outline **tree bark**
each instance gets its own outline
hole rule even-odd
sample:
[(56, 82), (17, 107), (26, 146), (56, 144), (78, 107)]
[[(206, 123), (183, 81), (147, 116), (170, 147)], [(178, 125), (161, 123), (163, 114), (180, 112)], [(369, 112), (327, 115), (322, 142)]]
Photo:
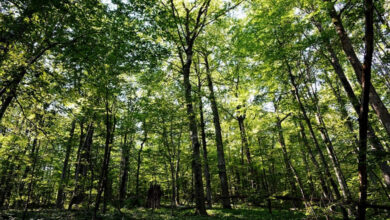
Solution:
[[(357, 219), (365, 220), (366, 216), (366, 212), (367, 192), (368, 185), (367, 176), (367, 141), (368, 119), (369, 106), (370, 94), (370, 89), (373, 88), (370, 81), (371, 79), (371, 69), (374, 46), (373, 8), (374, 6), (372, 0), (364, 0), (365, 12), (365, 51), (363, 69), (361, 76), (362, 91), (362, 95), (359, 119), (359, 135), (360, 143), (359, 147), (358, 164), (359, 179), (360, 183), (359, 190), (359, 195), (358, 214)], [(389, 127), (388, 132), (390, 135), (390, 120), (388, 125)], [(386, 128), (387, 128), (387, 124), (384, 123)]]
[(176, 201), (178, 205), (182, 204), (180, 202), (180, 192), (181, 182), (179, 178), (180, 170), (180, 156), (181, 152), (180, 148), (180, 144), (179, 143), (178, 147), (176, 166), (176, 172), (175, 176), (176, 182)]
[[(316, 136), (310, 120), (302, 103), (301, 98), (299, 93), (299, 89), (295, 81), (295, 77), (292, 73), (292, 71), (291, 67), (287, 61), (285, 63), (287, 67), (290, 80), (294, 88), (293, 92), (298, 103), (303, 117), (309, 129), (310, 133), (311, 136), (313, 140), (321, 160), (325, 173), (325, 175), (330, 182), (332, 188), (334, 193), (335, 193), (335, 197), (338, 201), (341, 197), (341, 195), (337, 186), (337, 185), (333, 179), (326, 160), (323, 154)], [(348, 218), (348, 214), (345, 209), (344, 207), (341, 207), (344, 218)]]
[(308, 92), (315, 104), (317, 112), (316, 111), (316, 116), (319, 126), (319, 130), (321, 134), (321, 136), (326, 146), (326, 147), (328, 154), (330, 160), (334, 169), (338, 183), (342, 193), (342, 195), (347, 202), (352, 200), (352, 196), (348, 187), (343, 173), (340, 166), (339, 161), (336, 154), (334, 149), (333, 144), (329, 136), (328, 131), (326, 127), (326, 125), (321, 114), (321, 110), (319, 104), (319, 100), (314, 90), (311, 94), (310, 89), (307, 85)]
[(290, 177), (294, 177), (295, 179), (301, 194), (304, 201), (305, 207), (310, 209), (313, 213), (315, 213), (310, 204), (311, 203), (306, 202), (308, 198), (308, 197), (304, 189), (303, 184), (296, 170), (292, 164), (289, 158), (286, 145), (285, 142), (282, 127), (282, 122), (285, 118), (281, 120), (277, 115), (277, 126), (279, 138), (279, 142), (282, 148), (283, 156), (285, 161), (288, 174)]
[[(98, 211), (101, 200), (102, 193), (104, 192), (105, 199), (108, 192), (107, 193), (108, 179), (109, 163), (110, 159), (113, 130), (115, 126), (115, 124), (113, 121), (113, 117), (112, 113), (112, 109), (109, 108), (108, 92), (106, 90), (106, 96), (105, 107), (106, 111), (105, 115), (106, 133), (105, 144), (103, 160), (100, 175), (98, 186), (98, 190), (95, 203), (94, 214), (93, 218), (95, 219)], [(103, 213), (105, 213), (105, 208), (103, 208)]]
[(200, 215), (207, 215), (204, 199), (204, 192), (202, 178), (202, 171), (200, 155), (200, 145), (198, 135), (198, 130), (193, 105), (193, 100), (190, 79), (190, 75), (193, 56), (193, 48), (195, 41), (206, 25), (208, 8), (209, 8), (211, 0), (207, 0), (198, 5), (199, 9), (196, 14), (196, 19), (191, 19), (191, 15), (190, 13), (194, 8), (190, 9), (184, 4), (185, 17), (181, 19), (173, 0), (170, 0), (170, 5), (172, 16), (174, 20), (176, 28), (176, 32), (180, 41), (177, 45), (178, 49), (178, 53), (181, 63), (181, 72), (183, 76), (183, 80), (185, 103), (187, 111), (188, 123), (190, 134), (192, 149), (192, 170), (194, 175), (196, 208), (196, 213)]
[[(2, 97), (3, 98), (2, 103), (0, 109), (0, 121), (1, 121), (3, 117), (6, 110), (16, 96), (17, 89), (20, 83), (25, 75), (27, 71), (25, 67), (20, 67), (15, 75), (16, 75), (12, 81), (7, 88), (4, 89), (5, 94), (4, 92), (0, 97)], [(4, 97), (1, 96), (5, 95), (4, 96)]]
[(25, 205), (23, 214), (22, 219), (25, 219), (27, 213), (29, 208), (29, 203), (32, 196), (33, 190), (33, 186), (35, 179), (35, 171), (37, 164), (39, 150), (40, 144), (37, 139), (36, 137), (33, 142), (32, 151), (32, 162), (31, 175), (31, 179), (28, 186), (27, 198), (25, 202)]
[[(87, 133), (84, 140), (82, 138), (80, 141), (82, 144), (79, 149), (79, 155), (78, 159), (76, 163), (75, 184), (75, 188), (73, 192), (72, 198), (67, 209), (70, 210), (72, 209), (73, 204), (77, 204), (83, 201), (84, 199), (85, 194), (84, 189), (85, 181), (84, 181), (88, 172), (88, 168), (90, 167), (90, 160), (89, 162), (90, 154), (90, 150), (92, 143), (93, 139), (94, 127), (93, 122), (90, 122), (87, 129)], [(85, 135), (81, 135), (82, 137)]]
[[(337, 56), (330, 43), (329, 40), (325, 40), (324, 42), (328, 51), (330, 55), (330, 59), (328, 59), (339, 78), (356, 113), (360, 116), (360, 102), (356, 96), (346, 76)], [(385, 160), (383, 162), (383, 157), (385, 150), (375, 133), (373, 128), (368, 123), (368, 138), (370, 142), (374, 148), (378, 153), (374, 154), (377, 158), (383, 177), (387, 186), (390, 187), (390, 167)], [(315, 24), (320, 32), (323, 31), (322, 27), (317, 21)], [(339, 98), (338, 98), (339, 102), (341, 103)]]
[(63, 165), (62, 173), (59, 188), (57, 194), (57, 199), (56, 204), (57, 208), (62, 209), (63, 207), (64, 192), (64, 188), (67, 182), (67, 175), (69, 159), (72, 148), (72, 144), (74, 133), (76, 121), (74, 119), (71, 124), (71, 129), (69, 134), (69, 138), (67, 144), (67, 145), (64, 162)]
[[(283, 132), (281, 124), (284, 119), (282, 121), (278, 116), (277, 118), (277, 123), (276, 123), (278, 131), (279, 141), (280, 146), (281, 144), (282, 149), (282, 153), (284, 161), (286, 168), (287, 180), (291, 186), (292, 194), (295, 195), (297, 191), (296, 186), (294, 182), (294, 178), (298, 179), (299, 180), (298, 184), (301, 184), (299, 187), (300, 187), (300, 191), (304, 199), (306, 196), (303, 190), (302, 186), (302, 184), (299, 178), (300, 177), (295, 177), (296, 171), (294, 175), (294, 168), (291, 163), (289, 158), (288, 155), (285, 143), (284, 138)], [(293, 200), (294, 204), (293, 204), (297, 209), (298, 205)], [(276, 105), (275, 108), (276, 110)]]
[[(362, 64), (358, 58), (356, 54), (351, 41), (342, 23), (342, 20), (340, 16), (337, 12), (334, 6), (334, 3), (329, 0), (323, 0), (329, 4), (327, 8), (329, 14), (332, 19), (333, 24), (341, 42), (342, 47), (346, 55), (353, 68), (357, 78), (360, 83), (362, 83), (362, 77), (364, 73), (364, 68)], [(369, 89), (369, 102), (384, 126), (387, 133), (390, 138), (390, 115), (386, 107), (375, 90), (374, 86), (370, 84)]]
[(195, 114), (193, 107), (193, 102), (190, 79), (190, 71), (192, 62), (193, 50), (193, 42), (188, 45), (186, 52), (186, 60), (184, 64), (182, 69), (184, 90), (185, 90), (185, 99), (186, 107), (187, 111), (188, 123), (190, 133), (192, 148), (192, 167), (194, 175), (195, 189), (196, 212), (201, 215), (207, 215), (204, 199), (204, 194), (202, 178), (202, 171), (200, 155), (200, 145), (198, 135), (198, 131)]
[(39, 50), (37, 50), (37, 53), (32, 55), (27, 61), (26, 64), (22, 65), (17, 68), (16, 69), (15, 73), (13, 73), (14, 77), (10, 83), (2, 89), (0, 93), (0, 97), (3, 99), (2, 102), (0, 109), (0, 123), (2, 119), (6, 110), (16, 96), (17, 91), (20, 83), (23, 79), (27, 72), (27, 69), (39, 59), (40, 59), (45, 52), (50, 49), (57, 45), (59, 43), (50, 43), (45, 47), (43, 47)]
[(148, 137), (147, 135), (148, 135), (146, 126), (146, 122), (144, 120), (143, 124), (144, 130), (144, 137), (141, 143), (140, 148), (138, 151), (137, 160), (136, 180), (136, 201), (138, 206), (140, 205), (139, 194), (139, 181), (140, 171), (142, 160), (141, 156), (143, 149), (144, 146), (146, 142)]
[(131, 139), (129, 144), (128, 142), (127, 131), (124, 136), (124, 141), (122, 146), (121, 157), (121, 162), (120, 177), (119, 196), (119, 207), (121, 208), (123, 207), (123, 203), (126, 198), (127, 194), (127, 186), (128, 178), (129, 166), (130, 148), (132, 144), (132, 140)]
[(295, 76), (293, 76), (291, 68), (289, 64), (287, 63), (288, 70), (291, 82), (294, 88), (294, 94), (296, 99), (298, 103), (303, 117), (309, 129), (310, 134), (313, 140), (321, 160), (323, 166), (325, 171), (325, 174), (331, 183), (331, 185), (336, 195), (336, 199), (339, 199), (337, 195), (340, 195), (337, 186), (334, 181), (329, 170), (329, 168), (326, 160), (323, 154), (316, 136), (310, 120), (308, 116), (307, 115), (305, 108), (302, 103), (298, 87), (295, 81)]
[(208, 208), (212, 208), (211, 188), (211, 184), (210, 177), (208, 160), (207, 145), (206, 139), (205, 126), (203, 110), (202, 96), (201, 93), (202, 92), (201, 88), (202, 84), (201, 81), (200, 74), (199, 72), (197, 73), (198, 79), (198, 84), (199, 104), (200, 124), (203, 153), (204, 168), (204, 172), (206, 183), (206, 194), (207, 206)]
[(210, 92), (209, 99), (211, 103), (211, 107), (213, 115), (213, 119), (215, 131), (216, 139), (217, 150), (218, 166), (221, 189), (222, 204), (224, 208), (229, 209), (231, 208), (230, 201), (228, 182), (226, 171), (225, 159), (223, 145), (222, 135), (222, 131), (220, 123), (219, 113), (215, 95), (214, 93), (214, 89), (211, 74), (209, 67), (208, 58), (205, 54), (204, 60), (205, 62), (208, 86)]
[(320, 181), (320, 182), (325, 199), (332, 199), (332, 195), (328, 186), (326, 183), (324, 175), (321, 170), (321, 168), (308, 142), (308, 141), (304, 127), (301, 121), (297, 122), (299, 123), (300, 131), (303, 143), (306, 148), (310, 158), (315, 168), (315, 171), (319, 177)]

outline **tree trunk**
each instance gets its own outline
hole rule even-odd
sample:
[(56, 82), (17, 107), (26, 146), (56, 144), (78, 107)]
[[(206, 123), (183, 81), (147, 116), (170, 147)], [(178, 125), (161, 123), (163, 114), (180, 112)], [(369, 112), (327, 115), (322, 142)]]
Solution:
[(202, 86), (200, 77), (200, 73), (197, 73), (198, 77), (198, 83), (199, 103), (200, 124), (203, 153), (204, 168), (204, 172), (206, 183), (206, 193), (207, 207), (211, 209), (212, 208), (211, 187), (209, 168), (207, 152), (207, 146), (205, 128), (204, 116), (203, 111), (203, 107), (201, 91), (201, 86)]
[(310, 134), (313, 140), (321, 160), (323, 166), (325, 171), (325, 174), (331, 183), (331, 185), (336, 195), (336, 199), (338, 199), (336, 194), (339, 194), (337, 186), (334, 181), (329, 170), (329, 168), (326, 160), (323, 154), (316, 136), (310, 120), (308, 116), (307, 115), (305, 108), (302, 103), (298, 88), (295, 81), (295, 77), (293, 75), (291, 71), (291, 67), (287, 64), (289, 74), (291, 82), (294, 88), (294, 94), (296, 99), (298, 103), (303, 117), (309, 129)]
[(29, 208), (29, 204), (33, 191), (33, 186), (35, 179), (35, 171), (37, 163), (39, 150), (40, 142), (39, 144), (37, 138), (35, 138), (33, 142), (32, 151), (32, 162), (31, 175), (31, 179), (28, 186), (27, 197), (26, 202), (25, 200), (25, 205), (23, 214), (22, 219), (25, 219), (27, 213)]
[[(176, 152), (173, 139), (173, 127), (172, 122), (171, 120), (170, 129), (170, 144), (168, 141), (167, 129), (166, 128), (164, 118), (162, 124), (163, 128), (162, 139), (164, 148), (166, 149), (168, 153), (166, 155), (167, 159), (169, 163), (169, 168), (171, 179), (170, 178), (171, 184), (171, 212), (173, 216), (173, 209), (177, 206), (176, 197), (176, 185), (175, 166), (174, 159), (175, 161)], [(169, 177), (168, 179), (167, 177), (168, 181), (169, 183)], [(169, 184), (168, 187), (169, 189)]]
[[(372, 0), (364, 0), (365, 12), (365, 51), (363, 69), (361, 76), (362, 91), (362, 95), (359, 119), (359, 136), (360, 140), (358, 160), (358, 168), (360, 185), (359, 188), (359, 195), (358, 214), (357, 219), (364, 220), (366, 216), (367, 188), (368, 188), (367, 175), (367, 138), (368, 122), (369, 102), (371, 98), (370, 95), (370, 89), (373, 90), (370, 80), (371, 80), (371, 71), (372, 59), (374, 48), (374, 43), (373, 10), (374, 5)], [(389, 121), (384, 123), (387, 130), (390, 135), (390, 115), (389, 117)]]
[[(285, 143), (284, 139), (283, 132), (281, 124), (284, 119), (282, 121), (278, 116), (277, 118), (277, 125), (279, 140), (279, 142), (282, 148), (282, 153), (284, 161), (286, 168), (287, 180), (289, 183), (290, 184), (293, 196), (295, 196), (295, 195), (297, 191), (296, 186), (293, 179), (295, 175), (293, 169), (294, 169), (289, 159)], [(300, 191), (304, 199), (306, 196), (303, 190), (303, 188), (300, 188)], [(295, 208), (298, 208), (298, 204), (293, 201), (293, 206), (294, 204)], [(295, 177), (295, 178), (299, 180), (298, 184), (301, 184), (301, 182), (299, 178)], [(298, 186), (301, 187), (302, 187), (302, 185)]]
[[(244, 122), (245, 118), (245, 115), (239, 115), (237, 118), (238, 123), (239, 125), (241, 140), (243, 151), (244, 153), (245, 151), (245, 156), (249, 165), (251, 170), (253, 169), (252, 164), (251, 155), (249, 147), (249, 144), (247, 138), (245, 126)], [(240, 107), (237, 107), (237, 109), (240, 109)]]
[(141, 156), (143, 149), (144, 146), (147, 140), (147, 135), (146, 124), (147, 123), (143, 122), (144, 132), (144, 137), (141, 143), (140, 148), (138, 151), (137, 160), (136, 180), (136, 201), (138, 206), (140, 205), (139, 194), (139, 180), (141, 164), (142, 160)]
[[(113, 121), (111, 126), (112, 126), (110, 134), (109, 147), (107, 163), (106, 169), (107, 169), (105, 173), (106, 177), (106, 184), (104, 184), (104, 190), (103, 188), (104, 193), (103, 204), (103, 213), (105, 214), (107, 209), (107, 205), (112, 196), (112, 178), (109, 174), (109, 167), (110, 155), (114, 140), (115, 130), (116, 122), (116, 118), (114, 114), (112, 117), (111, 117)], [(91, 184), (92, 187), (93, 183), (93, 181)]]
[[(277, 119), (277, 126), (279, 138), (279, 142), (282, 148), (283, 156), (285, 161), (288, 174), (289, 178), (294, 177), (295, 179), (303, 199), (303, 200), (307, 201), (308, 197), (304, 189), (303, 184), (296, 170), (292, 164), (289, 158), (285, 142), (281, 123), (285, 118), (281, 120), (278, 116)], [(314, 214), (314, 211), (311, 206), (309, 202), (304, 202), (306, 208), (309, 208)], [(293, 183), (294, 187), (295, 189), (295, 185)]]
[[(98, 185), (98, 189), (94, 211), (94, 220), (96, 217), (97, 212), (99, 209), (99, 207), (101, 200), (102, 193), (107, 194), (108, 174), (109, 162), (110, 158), (111, 148), (110, 146), (111, 142), (112, 129), (113, 129), (115, 125), (113, 124), (112, 117), (113, 117), (111, 112), (110, 114), (109, 104), (107, 96), (106, 97), (106, 104), (105, 102), (106, 114), (105, 120), (106, 128), (106, 133), (105, 146), (103, 160), (100, 176)], [(103, 210), (103, 214), (105, 212), (104, 208)]]
[[(356, 54), (351, 41), (343, 26), (342, 21), (340, 16), (337, 12), (334, 6), (335, 3), (330, 2), (330, 0), (323, 0), (329, 4), (327, 9), (329, 14), (332, 19), (333, 24), (341, 42), (342, 47), (345, 53), (353, 68), (357, 78), (360, 83), (363, 83), (362, 78), (364, 72), (364, 68), (362, 64), (359, 60)], [(386, 107), (383, 103), (376, 91), (374, 87), (370, 83), (369, 90), (369, 102), (379, 118), (384, 126), (387, 133), (390, 137), (390, 115)]]
[(73, 120), (71, 126), (71, 128), (67, 145), (64, 162), (63, 165), (62, 173), (59, 188), (57, 194), (57, 199), (56, 204), (57, 208), (61, 209), (63, 208), (64, 192), (64, 188), (67, 182), (67, 174), (69, 159), (72, 147), (72, 144), (75, 127), (76, 122), (77, 121)]
[(124, 141), (122, 146), (121, 157), (121, 162), (120, 177), (119, 196), (119, 207), (121, 208), (123, 207), (123, 203), (126, 198), (127, 192), (126, 190), (127, 188), (128, 177), (129, 167), (130, 148), (132, 144), (132, 139), (128, 145), (127, 138), (127, 131), (124, 136)]
[(4, 205), (5, 199), (6, 201), (7, 194), (11, 189), (12, 185), (10, 185), (11, 180), (10, 177), (13, 176), (14, 166), (14, 164), (8, 162), (12, 159), (13, 159), (9, 154), (5, 161), (2, 161), (2, 167), (0, 183), (0, 208), (1, 210), (5, 208)]
[(201, 215), (207, 215), (204, 199), (204, 194), (202, 178), (202, 171), (200, 155), (200, 145), (198, 137), (198, 130), (194, 111), (193, 106), (193, 101), (191, 89), (190, 76), (190, 72), (192, 61), (193, 51), (192, 47), (193, 43), (190, 43), (186, 51), (186, 56), (187, 58), (183, 66), (182, 72), (183, 74), (183, 82), (185, 93), (185, 100), (187, 112), (188, 122), (191, 140), (192, 146), (192, 167), (194, 175), (195, 189), (196, 212)]
[[(332, 58), (328, 59), (339, 78), (355, 111), (356, 111), (357, 115), (360, 115), (360, 103), (353, 90), (346, 76), (337, 56), (330, 43), (328, 39), (325, 43), (328, 51), (331, 57)], [(383, 175), (383, 177), (387, 186), (390, 187), (390, 167), (385, 160), (383, 162), (383, 156), (380, 156), (385, 154), (385, 150), (375, 133), (373, 128), (368, 124), (368, 138), (374, 148), (378, 153), (374, 154), (377, 158), (378, 163)], [(320, 24), (316, 23), (316, 26), (321, 33), (323, 30)]]
[(3, 93), (0, 97), (3, 98), (2, 103), (0, 109), (0, 121), (1, 121), (3, 117), (6, 110), (16, 95), (17, 90), (18, 86), (26, 73), (26, 68), (24, 67), (20, 67), (22, 68), (19, 68), (15, 77), (9, 85), (8, 88), (8, 92), (7, 89), (3, 90), (7, 93)]
[(0, 123), (2, 119), (6, 110), (12, 101), (16, 96), (17, 90), (20, 83), (26, 74), (27, 72), (27, 68), (28, 68), (33, 64), (48, 50), (52, 48), (58, 44), (59, 43), (49, 43), (49, 45), (43, 48), (40, 49), (42, 50), (37, 50), (37, 53), (32, 55), (27, 61), (26, 65), (19, 66), (13, 75), (15, 76), (12, 80), (8, 85), (6, 90), (2, 89), (0, 93), (0, 98), (2, 98), (2, 103), (0, 109)]
[(180, 145), (178, 145), (177, 159), (176, 166), (176, 172), (175, 176), (176, 182), (176, 201), (179, 206), (180, 204), (180, 188), (181, 182), (179, 181), (180, 165), (180, 153), (181, 155)]
[[(85, 180), (88, 170), (90, 166), (89, 160), (90, 156), (90, 149), (92, 144), (93, 138), (94, 126), (92, 121), (88, 126), (87, 131), (87, 133), (83, 142), (83, 139), (79, 140), (82, 144), (79, 149), (79, 155), (76, 166), (75, 181), (75, 188), (73, 192), (72, 198), (69, 204), (68, 209), (71, 210), (73, 204), (78, 204), (84, 200), (85, 193), (84, 190)], [(84, 136), (83, 133), (80, 138)]]
[(205, 55), (204, 60), (205, 62), (208, 86), (210, 93), (209, 100), (210, 98), (212, 112), (213, 114), (213, 119), (215, 130), (217, 150), (218, 164), (219, 174), (221, 186), (221, 192), (222, 202), (223, 208), (231, 209), (229, 191), (227, 179), (225, 160), (224, 153), (222, 135), (222, 130), (220, 125), (220, 121), (218, 108), (214, 92), (213, 84), (210, 71), (209, 66), (207, 55)]
[[(325, 175), (330, 182), (331, 185), (336, 197), (335, 197), (338, 201), (341, 197), (338, 187), (337, 186), (337, 185), (333, 179), (326, 160), (323, 154), (316, 136), (310, 120), (302, 103), (301, 98), (299, 94), (299, 90), (297, 85), (295, 81), (295, 77), (292, 73), (292, 72), (291, 68), (288, 62), (284, 63), (287, 65), (289, 77), (294, 88), (294, 94), (296, 99), (298, 103), (303, 117), (309, 129), (310, 133), (310, 134), (313, 140), (321, 160), (323, 167), (325, 171)], [(342, 209), (343, 214), (344, 218), (348, 218), (348, 215), (343, 207), (341, 207)]]
[(338, 183), (342, 193), (342, 195), (347, 202), (352, 200), (352, 196), (347, 185), (345, 178), (340, 166), (337, 156), (337, 154), (335, 153), (332, 141), (331, 141), (324, 121), (322, 117), (321, 112), (319, 105), (319, 101), (316, 93), (314, 90), (312, 94), (310, 91), (310, 88), (307, 86), (308, 91), (309, 95), (313, 100), (316, 106), (317, 111), (316, 116), (319, 126), (319, 130), (321, 134), (321, 136), (326, 146), (329, 158), (332, 163), (336, 176)]

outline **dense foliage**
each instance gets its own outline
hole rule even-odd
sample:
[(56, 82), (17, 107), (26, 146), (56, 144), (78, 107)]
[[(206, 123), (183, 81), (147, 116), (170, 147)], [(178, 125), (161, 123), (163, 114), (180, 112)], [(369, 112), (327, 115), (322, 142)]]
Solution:
[[(84, 211), (94, 218), (113, 212), (120, 216), (129, 215), (131, 208), (147, 206), (148, 188), (153, 185), (161, 185), (163, 210), (157, 211), (160, 219), (175, 214), (179, 207), (193, 207), (197, 215), (238, 218), (270, 218), (272, 212), (281, 218), (289, 218), (286, 213), (274, 208), (299, 210), (291, 218), (367, 218), (389, 218), (390, 203), (390, 115), (388, 111), (390, 104), (390, 3), (383, 0), (218, 0), (70, 0), (66, 1), (44, 0), (9, 0), (0, 2), (0, 205), (4, 213), (13, 213), (22, 218), (40, 215), (33, 211), (40, 208)], [(261, 206), (267, 209), (245, 213), (235, 209), (237, 205)], [(134, 218), (150, 218), (149, 214), (142, 213)], [(72, 213), (60, 211), (58, 215), (68, 216)]]

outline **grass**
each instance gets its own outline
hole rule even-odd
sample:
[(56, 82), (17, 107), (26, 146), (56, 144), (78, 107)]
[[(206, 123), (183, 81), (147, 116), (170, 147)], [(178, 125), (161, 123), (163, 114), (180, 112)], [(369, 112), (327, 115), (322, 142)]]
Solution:
[[(99, 219), (143, 219), (160, 220), (165, 219), (169, 220), (184, 219), (193, 220), (212, 219), (227, 219), (225, 220), (234, 219), (279, 219), (304, 219), (305, 215), (301, 212), (284, 210), (273, 210), (273, 214), (270, 214), (267, 209), (257, 208), (252, 208), (244, 207), (246, 208), (228, 209), (216, 208), (207, 210), (209, 216), (205, 217), (194, 215), (194, 209), (177, 209), (173, 210), (166, 208), (162, 208), (153, 210), (144, 208), (122, 209), (122, 214), (117, 211), (112, 211), (99, 215)], [(26, 220), (27, 219), (91, 219), (92, 212), (82, 211), (71, 211), (49, 210), (36, 210), (28, 213)], [(13, 210), (3, 211), (0, 216), (0, 219), (21, 219), (23, 213), (21, 211)]]

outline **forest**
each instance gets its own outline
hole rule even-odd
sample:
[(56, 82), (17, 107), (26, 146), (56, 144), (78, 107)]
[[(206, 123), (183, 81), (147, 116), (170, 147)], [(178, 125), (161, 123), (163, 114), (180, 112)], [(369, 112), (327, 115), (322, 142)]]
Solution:
[(385, 0), (0, 0), (0, 219), (361, 219), (390, 219), (390, 213), (390, 2)]

